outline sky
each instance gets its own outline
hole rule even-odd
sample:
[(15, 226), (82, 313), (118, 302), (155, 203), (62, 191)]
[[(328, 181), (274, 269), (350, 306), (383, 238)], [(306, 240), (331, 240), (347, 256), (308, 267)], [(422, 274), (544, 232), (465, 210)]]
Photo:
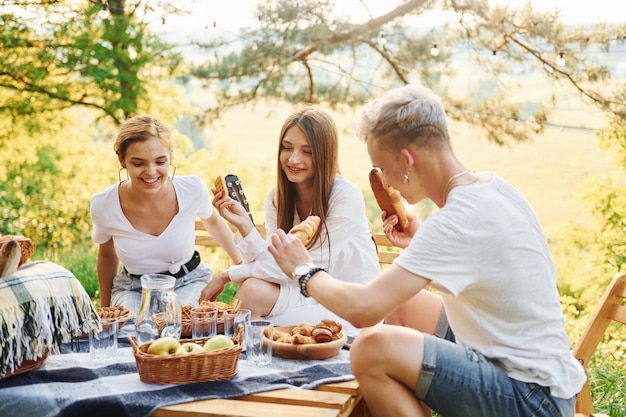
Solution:
[[(182, 18), (168, 17), (167, 22), (167, 32), (173, 31), (179, 34), (195, 32), (199, 30), (209, 29), (214, 23), (224, 30), (235, 30), (244, 23), (253, 21), (252, 11), (255, 4), (262, 0), (201, 0), (191, 6), (194, 11), (193, 15)], [(626, 13), (615, 9), (624, 7), (615, 5), (624, 0), (531, 0), (533, 7), (540, 11), (552, 11), (559, 8), (564, 23), (571, 24), (606, 22), (611, 23), (626, 22)], [(338, 11), (343, 15), (352, 16), (355, 21), (363, 21), (367, 19), (368, 15), (360, 0), (336, 0)], [(391, 10), (404, 0), (362, 0), (366, 4), (373, 15), (378, 16)], [(523, 6), (529, 0), (490, 0), (491, 3), (508, 4), (512, 6)], [(194, 4), (193, 0), (179, 1), (178, 6), (185, 10), (186, 5)], [(432, 22), (434, 17), (430, 16), (428, 21)]]

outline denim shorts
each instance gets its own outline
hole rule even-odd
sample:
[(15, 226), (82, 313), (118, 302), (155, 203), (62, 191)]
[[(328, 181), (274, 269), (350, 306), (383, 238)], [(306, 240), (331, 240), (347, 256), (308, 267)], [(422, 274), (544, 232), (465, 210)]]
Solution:
[(479, 353), (471, 349), (465, 348), (447, 340), (424, 333), (424, 362), (421, 374), (414, 392), (415, 396), (443, 417), (573, 417), (576, 398), (561, 399), (551, 396), (549, 388), (536, 384), (523, 382), (510, 378), (502, 368)]

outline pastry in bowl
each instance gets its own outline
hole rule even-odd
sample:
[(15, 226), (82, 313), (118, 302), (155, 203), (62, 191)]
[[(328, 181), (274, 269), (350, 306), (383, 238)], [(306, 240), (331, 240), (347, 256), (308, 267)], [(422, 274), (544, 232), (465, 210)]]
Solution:
[(276, 327), (273, 332), (272, 352), (274, 356), (286, 359), (307, 359), (318, 360), (325, 359), (336, 356), (347, 342), (347, 336), (341, 332), (341, 324), (329, 319), (324, 319), (314, 326), (308, 323), (302, 323), (297, 325)]

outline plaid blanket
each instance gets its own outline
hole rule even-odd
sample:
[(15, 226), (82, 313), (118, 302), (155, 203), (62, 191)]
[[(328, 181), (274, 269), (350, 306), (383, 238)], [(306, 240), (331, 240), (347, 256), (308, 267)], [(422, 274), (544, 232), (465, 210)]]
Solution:
[(37, 261), (25, 264), (13, 274), (0, 278), (0, 343), (1, 347), (0, 366), (0, 378), (15, 371), (24, 361), (43, 357), (49, 353), (58, 353), (60, 344), (68, 342), (74, 337), (90, 331), (99, 326), (95, 310), (89, 296), (74, 275), (66, 269), (54, 263), (46, 261)]
[(351, 372), (348, 351), (342, 350), (337, 357), (319, 361), (288, 360), (273, 358), (271, 365), (260, 367), (248, 364), (243, 353), (238, 365), (238, 372), (232, 380), (195, 383), (178, 385), (161, 385), (147, 384), (140, 381), (131, 347), (118, 347), (116, 362), (107, 365), (95, 364), (90, 360), (88, 349), (81, 346), (81, 353), (73, 352), (50, 356), (43, 367), (0, 381), (0, 415), (4, 416), (75, 417), (110, 417), (137, 417), (148, 416), (160, 407), (197, 400), (221, 398), (231, 398), (254, 393), (284, 388), (312, 389), (322, 384), (350, 380), (354, 378)]

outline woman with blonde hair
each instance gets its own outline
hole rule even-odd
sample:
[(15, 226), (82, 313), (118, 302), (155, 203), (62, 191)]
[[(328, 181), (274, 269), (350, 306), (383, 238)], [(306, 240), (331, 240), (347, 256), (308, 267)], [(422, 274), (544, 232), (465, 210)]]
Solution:
[[(235, 262), (241, 261), (241, 255), (232, 242), (232, 235), (226, 223), (213, 208), (206, 185), (196, 175), (175, 176), (169, 172), (173, 154), (173, 143), (170, 130), (159, 120), (150, 116), (136, 116), (125, 121), (121, 126), (113, 148), (120, 163), (120, 182), (91, 197), (92, 238), (99, 246), (97, 258), (97, 270), (102, 306), (122, 305), (137, 313), (141, 301), (142, 289), (140, 279), (142, 274), (159, 273), (174, 276), (176, 280), (175, 289), (182, 304), (197, 304), (197, 294), (211, 278), (212, 270), (201, 262), (198, 252), (194, 250), (195, 238), (195, 218), (199, 217), (207, 230), (228, 253)], [(122, 178), (121, 171), (127, 171), (127, 178)]]
[[(328, 113), (315, 106), (306, 106), (290, 114), (280, 130), (277, 163), (277, 184), (266, 196), (264, 203), (267, 237), (277, 230), (288, 231), (310, 215), (319, 216), (321, 225), (307, 246), (317, 265), (351, 283), (366, 283), (381, 270), (365, 213), (363, 194), (358, 187), (340, 174), (338, 159), (338, 132), (335, 122)], [(223, 217), (236, 227), (243, 238), (238, 244), (246, 260), (243, 264), (233, 266), (217, 275), (202, 292), (201, 299), (215, 299), (229, 280), (240, 285), (237, 296), (252, 313), (253, 317), (264, 317), (279, 325), (290, 325), (305, 322), (315, 324), (322, 319), (329, 318), (341, 321), (347, 334), (356, 334), (356, 329), (348, 322), (338, 317), (313, 299), (301, 294), (298, 285), (285, 275), (267, 251), (267, 242), (261, 238), (242, 206), (227, 196), (215, 196), (214, 203)]]

